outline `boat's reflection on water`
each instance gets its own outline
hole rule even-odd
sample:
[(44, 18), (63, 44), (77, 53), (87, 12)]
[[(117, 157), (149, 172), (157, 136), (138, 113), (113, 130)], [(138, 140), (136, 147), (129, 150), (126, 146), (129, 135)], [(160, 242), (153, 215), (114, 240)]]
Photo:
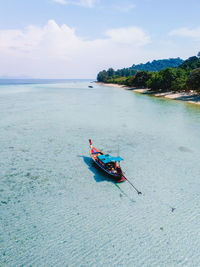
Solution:
[(122, 190), (119, 184), (114, 180), (110, 178), (109, 179), (105, 173), (99, 168), (97, 168), (91, 158), (86, 156), (77, 155), (77, 157), (82, 158), (84, 162), (88, 167), (88, 168), (94, 175), (94, 177), (93, 177), (96, 182), (101, 182), (105, 181), (110, 182), (116, 186), (116, 187), (120, 192), (120, 197), (124, 196), (130, 200), (128, 201), (135, 203), (136, 201), (128, 196), (124, 190)]

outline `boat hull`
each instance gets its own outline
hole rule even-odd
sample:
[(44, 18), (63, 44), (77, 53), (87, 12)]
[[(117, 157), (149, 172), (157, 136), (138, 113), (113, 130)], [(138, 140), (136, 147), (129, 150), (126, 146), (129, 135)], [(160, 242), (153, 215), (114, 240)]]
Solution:
[(102, 165), (97, 162), (97, 161), (93, 159), (92, 155), (91, 154), (91, 159), (92, 159), (96, 167), (97, 167), (103, 171), (101, 172), (103, 172), (108, 175), (109, 178), (114, 181), (120, 183), (120, 182), (124, 182), (126, 180), (124, 176), (122, 175), (115, 175), (111, 173), (104, 168), (103, 167)]

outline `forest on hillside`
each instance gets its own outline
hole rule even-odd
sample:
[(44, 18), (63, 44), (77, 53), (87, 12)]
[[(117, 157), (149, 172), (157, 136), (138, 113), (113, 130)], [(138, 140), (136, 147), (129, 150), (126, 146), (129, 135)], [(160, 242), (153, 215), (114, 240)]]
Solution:
[(159, 71), (167, 68), (168, 67), (173, 67), (171, 68), (177, 67), (183, 63), (185, 61), (179, 58), (171, 58), (169, 59), (153, 60), (152, 62), (148, 62), (144, 64), (142, 63), (137, 65), (133, 64), (131, 67), (127, 68), (119, 69), (115, 71), (113, 68), (109, 68), (106, 72), (106, 70), (100, 71), (97, 77), (98, 81), (105, 82), (110, 78), (128, 77), (132, 75), (134, 75), (139, 71), (150, 71), (154, 72), (155, 71)]
[[(98, 73), (97, 80), (100, 82), (121, 84), (133, 87), (148, 88), (154, 91), (181, 91), (194, 90), (200, 92), (200, 53), (198, 53), (198, 56), (191, 57), (184, 61), (179, 58), (173, 59), (153, 61), (150, 63), (135, 65), (133, 69), (129, 68), (115, 71), (111, 68), (106, 71), (104, 70)], [(125, 71), (129, 69), (133, 70), (129, 74)], [(161, 70), (158, 70), (160, 66)], [(135, 68), (141, 68), (136, 70)], [(168, 66), (164, 68), (161, 67)]]

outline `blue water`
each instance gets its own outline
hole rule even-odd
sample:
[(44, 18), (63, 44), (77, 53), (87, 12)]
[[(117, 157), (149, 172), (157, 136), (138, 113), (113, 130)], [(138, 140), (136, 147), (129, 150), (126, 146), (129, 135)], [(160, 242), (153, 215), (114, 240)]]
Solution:
[[(91, 81), (68, 81), (63, 81), (11, 82), (0, 84), (0, 266), (149, 266), (199, 266), (200, 258), (200, 212), (200, 169), (199, 165), (200, 151), (200, 108), (194, 105), (146, 96), (120, 89), (92, 84), (95, 88), (87, 88)], [(128, 183), (116, 184), (111, 181), (92, 165), (89, 155), (89, 137), (96, 147), (115, 156), (119, 153), (124, 160), (121, 165), (127, 176), (139, 190), (143, 191), (143, 196), (138, 196)]]

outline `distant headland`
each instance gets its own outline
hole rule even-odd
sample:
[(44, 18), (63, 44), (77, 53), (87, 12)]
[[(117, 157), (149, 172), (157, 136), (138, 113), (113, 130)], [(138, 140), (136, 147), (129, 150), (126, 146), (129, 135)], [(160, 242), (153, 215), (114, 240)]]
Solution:
[(174, 58), (158, 60), (153, 60), (152, 62), (148, 62), (144, 64), (132, 65), (132, 67), (120, 69), (115, 71), (113, 68), (99, 72), (97, 76), (97, 81), (108, 85), (119, 86), (123, 87), (127, 89), (131, 89), (137, 92), (148, 94), (161, 97), (166, 97), (171, 99), (182, 100), (196, 104), (200, 104), (200, 51), (197, 56), (193, 56), (189, 58), (185, 61), (179, 58)]

